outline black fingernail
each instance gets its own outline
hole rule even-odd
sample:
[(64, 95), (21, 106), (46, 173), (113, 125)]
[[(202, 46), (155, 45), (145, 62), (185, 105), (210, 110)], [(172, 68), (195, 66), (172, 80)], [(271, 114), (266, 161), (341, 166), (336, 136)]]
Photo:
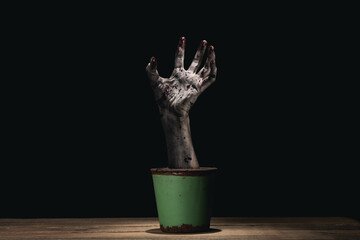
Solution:
[(208, 49), (209, 53), (209, 54), (213, 52), (214, 51), (214, 47), (212, 45), (210, 46), (209, 47), (209, 51)]
[(203, 50), (207, 44), (207, 41), (206, 40), (202, 40), (200, 43), (200, 50)]
[(154, 57), (152, 57), (150, 62), (150, 66), (152, 70), (153, 69), (155, 68), (157, 63), (156, 62), (156, 58)]
[(179, 41), (179, 47), (182, 47), (183, 48), (186, 40), (185, 37), (181, 37)]

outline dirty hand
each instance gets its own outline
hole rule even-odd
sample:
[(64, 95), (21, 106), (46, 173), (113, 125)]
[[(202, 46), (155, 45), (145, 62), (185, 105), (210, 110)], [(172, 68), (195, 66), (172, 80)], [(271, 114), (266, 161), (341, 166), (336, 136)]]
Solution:
[(201, 93), (215, 81), (217, 70), (215, 63), (215, 54), (213, 45), (208, 47), (206, 62), (203, 67), (198, 71), (207, 47), (207, 40), (202, 40), (198, 48), (194, 58), (189, 68), (185, 71), (184, 67), (185, 37), (181, 37), (179, 41), (175, 55), (175, 64), (173, 72), (169, 78), (164, 78), (160, 76), (157, 70), (157, 62), (154, 56), (152, 57), (146, 68), (147, 74), (154, 92), (156, 100), (159, 106), (160, 111), (167, 110), (179, 117), (187, 116), (191, 107)]

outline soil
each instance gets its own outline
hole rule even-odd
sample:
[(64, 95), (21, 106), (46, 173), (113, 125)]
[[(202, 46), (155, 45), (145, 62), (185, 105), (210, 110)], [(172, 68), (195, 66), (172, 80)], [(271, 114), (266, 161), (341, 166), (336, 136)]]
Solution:
[(152, 168), (150, 169), (153, 175), (155, 174), (158, 175), (166, 175), (185, 176), (205, 176), (209, 175), (214, 174), (216, 173), (218, 169), (214, 167), (199, 167), (201, 168), (193, 169), (181, 169), (161, 168)]

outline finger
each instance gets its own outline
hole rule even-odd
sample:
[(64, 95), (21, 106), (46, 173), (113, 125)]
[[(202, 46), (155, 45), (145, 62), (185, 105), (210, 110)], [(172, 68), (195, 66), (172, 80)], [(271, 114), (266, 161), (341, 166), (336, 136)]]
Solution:
[(188, 70), (194, 72), (195, 74), (198, 69), (200, 65), (206, 49), (207, 42), (206, 40), (202, 40), (198, 48), (194, 58)]
[(148, 77), (152, 83), (157, 82), (159, 78), (159, 74), (157, 70), (157, 62), (155, 57), (152, 57), (146, 68), (146, 70)]
[(215, 62), (215, 55), (214, 48), (212, 45), (208, 47), (208, 55), (205, 63), (203, 67), (199, 72), (200, 77), (204, 79), (205, 78), (210, 75), (210, 64), (211, 60), (214, 60)]
[(210, 60), (210, 69), (209, 74), (203, 81), (200, 88), (201, 92), (202, 92), (207, 88), (214, 82), (215, 82), (217, 73), (217, 68), (215, 63), (215, 59), (211, 59), (213, 60)]
[(184, 64), (184, 59), (185, 45), (185, 41), (186, 41), (185, 37), (181, 37), (179, 40), (179, 41), (175, 55), (175, 68), (183, 68)]

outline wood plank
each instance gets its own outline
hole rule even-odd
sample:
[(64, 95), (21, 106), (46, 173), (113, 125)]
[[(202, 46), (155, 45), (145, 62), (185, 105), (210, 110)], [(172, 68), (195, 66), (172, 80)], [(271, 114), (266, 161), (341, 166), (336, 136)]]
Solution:
[(211, 227), (211, 231), (207, 233), (189, 234), (176, 234), (162, 233), (159, 228), (158, 218), (89, 218), (85, 219), (73, 218), (58, 218), (46, 219), (42, 218), (34, 219), (0, 219), (0, 239), (30, 239), (34, 240), (43, 239), (145, 239), (234, 239), (261, 240), (259, 239), (273, 240), (294, 239), (299, 240), (306, 239), (325, 240), (329, 239), (354, 240), (360, 240), (360, 222), (349, 218), (334, 217), (330, 218), (212, 218)]

